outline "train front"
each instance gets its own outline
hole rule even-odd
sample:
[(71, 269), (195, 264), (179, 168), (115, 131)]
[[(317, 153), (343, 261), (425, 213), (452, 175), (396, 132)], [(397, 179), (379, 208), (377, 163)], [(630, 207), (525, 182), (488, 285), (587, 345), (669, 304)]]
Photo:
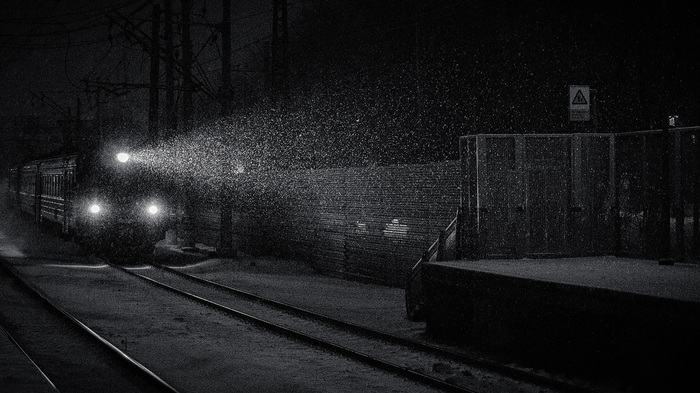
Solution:
[(156, 243), (164, 237), (165, 232), (173, 223), (173, 208), (167, 187), (163, 182), (124, 152), (112, 154), (104, 153), (84, 158), (76, 169), (76, 190), (73, 205), (76, 233), (81, 245), (101, 255), (116, 259), (123, 258), (133, 258), (152, 254)]

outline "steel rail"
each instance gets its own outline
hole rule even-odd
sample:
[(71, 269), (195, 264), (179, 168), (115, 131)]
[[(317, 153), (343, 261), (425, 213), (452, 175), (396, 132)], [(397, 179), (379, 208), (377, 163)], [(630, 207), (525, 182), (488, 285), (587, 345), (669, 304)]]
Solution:
[(199, 296), (176, 288), (130, 270), (121, 266), (111, 264), (113, 267), (156, 286), (204, 305), (223, 313), (249, 322), (271, 331), (333, 352), (409, 379), (433, 387), (449, 392), (470, 393), (482, 393), (477, 391), (450, 383), (376, 358), (351, 349), (341, 345), (332, 343), (286, 327), (276, 324), (212, 301)]
[(60, 392), (53, 382), (46, 374), (42, 369), (31, 357), (24, 349), (16, 340), (11, 333), (7, 330), (2, 322), (0, 322), (0, 330), (2, 330), (11, 342), (22, 354), (30, 363), (34, 369), (38, 371), (42, 377), (49, 385), (55, 392)]
[(396, 344), (420, 350), (433, 355), (440, 356), (489, 371), (507, 376), (514, 379), (568, 392), (577, 393), (591, 392), (592, 390), (563, 381), (528, 372), (524, 370), (448, 350), (426, 343), (406, 338), (396, 336), (349, 322), (336, 319), (282, 302), (251, 293), (199, 277), (179, 271), (170, 267), (159, 264), (152, 264), (156, 267), (193, 281), (227, 292), (290, 312), (327, 323), (363, 335), (372, 337)]
[(52, 301), (40, 290), (18, 273), (14, 267), (10, 265), (0, 258), (0, 266), (9, 273), (30, 293), (38, 298), (45, 305), (60, 316), (67, 320), (84, 332), (104, 349), (119, 359), (130, 369), (143, 378), (157, 386), (164, 391), (175, 393), (181, 393), (165, 381), (152, 371), (102, 337), (66, 310)]

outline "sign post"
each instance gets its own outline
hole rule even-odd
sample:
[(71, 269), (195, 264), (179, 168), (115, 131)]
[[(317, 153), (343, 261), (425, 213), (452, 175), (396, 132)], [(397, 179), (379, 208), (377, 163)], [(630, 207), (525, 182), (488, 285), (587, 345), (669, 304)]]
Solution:
[(590, 112), (591, 101), (589, 85), (569, 85), (569, 121), (588, 121), (591, 119)]

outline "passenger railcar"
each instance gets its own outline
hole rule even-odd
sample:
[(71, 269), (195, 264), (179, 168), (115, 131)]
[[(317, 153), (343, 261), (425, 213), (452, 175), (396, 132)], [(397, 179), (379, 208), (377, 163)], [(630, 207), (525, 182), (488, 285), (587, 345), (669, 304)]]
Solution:
[(172, 204), (165, 186), (144, 167), (130, 158), (127, 153), (121, 153), (118, 160), (116, 152), (101, 151), (94, 153), (68, 154), (50, 158), (29, 161), (11, 168), (9, 175), (9, 199), (12, 206), (32, 216), (35, 222), (58, 227), (63, 235), (74, 239), (83, 247), (104, 256), (129, 258), (152, 253), (158, 240), (163, 238), (165, 232), (173, 223)]

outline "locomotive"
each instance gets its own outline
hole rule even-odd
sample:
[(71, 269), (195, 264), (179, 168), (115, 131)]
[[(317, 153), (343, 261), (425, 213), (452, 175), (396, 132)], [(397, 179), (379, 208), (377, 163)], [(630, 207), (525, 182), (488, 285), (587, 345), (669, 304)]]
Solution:
[(8, 189), (10, 205), (33, 216), (35, 222), (60, 228), (61, 234), (74, 240), (87, 251), (113, 259), (125, 258), (131, 259), (152, 253), (157, 242), (163, 238), (167, 229), (174, 224), (173, 204), (169, 199), (165, 184), (145, 167), (136, 161), (126, 152), (109, 149), (95, 151), (66, 154), (26, 162), (10, 168)]

